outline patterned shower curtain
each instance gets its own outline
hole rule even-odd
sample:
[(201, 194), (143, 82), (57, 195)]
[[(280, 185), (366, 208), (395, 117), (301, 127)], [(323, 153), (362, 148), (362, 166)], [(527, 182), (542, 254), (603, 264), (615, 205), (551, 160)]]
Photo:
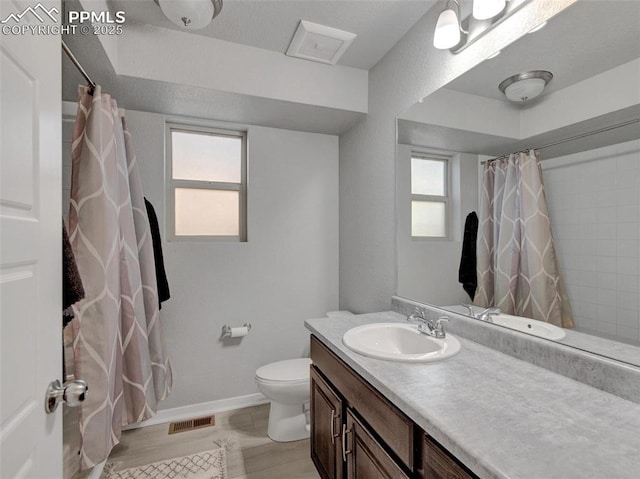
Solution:
[(478, 287), (474, 304), (484, 307), (494, 306), (499, 308), (505, 313), (532, 318), (567, 328), (574, 327), (570, 305), (560, 273), (554, 245), (542, 178), (542, 172), (538, 152), (531, 150), (486, 162), (484, 168), (480, 219), (477, 243), (477, 267)]
[(119, 441), (122, 425), (143, 421), (155, 415), (158, 401), (169, 395), (172, 380), (170, 363), (166, 354), (160, 318), (152, 243), (141, 183), (131, 138), (119, 114), (116, 102), (97, 85), (93, 96), (86, 87), (79, 87), (79, 99), (72, 151), (72, 173), (69, 235), (87, 296), (73, 306), (74, 350), (76, 377), (88, 381), (89, 392), (79, 411), (81, 440), (80, 469), (87, 469), (106, 459), (112, 449)]

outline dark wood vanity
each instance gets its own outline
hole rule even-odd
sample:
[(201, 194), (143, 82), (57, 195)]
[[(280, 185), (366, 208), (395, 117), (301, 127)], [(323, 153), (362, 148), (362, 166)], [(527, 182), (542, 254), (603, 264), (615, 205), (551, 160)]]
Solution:
[(325, 479), (374, 479), (378, 478), (409, 479), (468, 479), (477, 477), (403, 413), (334, 354), (315, 337), (311, 335), (311, 457), (320, 475)]

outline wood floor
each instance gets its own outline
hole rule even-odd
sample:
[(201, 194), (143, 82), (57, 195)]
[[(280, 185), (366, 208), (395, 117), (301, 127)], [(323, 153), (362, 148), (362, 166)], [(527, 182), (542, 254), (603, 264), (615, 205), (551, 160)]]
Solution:
[(108, 462), (117, 463), (115, 471), (206, 450), (221, 446), (227, 446), (227, 457), (228, 479), (319, 479), (310, 457), (308, 440), (285, 443), (277, 443), (267, 438), (267, 428), (269, 404), (216, 414), (216, 425), (208, 428), (168, 435), (168, 423), (128, 431), (123, 434), (120, 444), (113, 449)]

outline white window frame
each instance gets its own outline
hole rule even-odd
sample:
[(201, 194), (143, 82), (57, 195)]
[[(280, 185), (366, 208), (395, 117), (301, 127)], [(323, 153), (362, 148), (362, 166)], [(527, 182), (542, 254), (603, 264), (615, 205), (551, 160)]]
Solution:
[[(167, 240), (173, 242), (247, 242), (247, 131), (229, 130), (220, 128), (171, 122), (167, 122), (165, 134), (166, 140), (165, 152), (166, 174), (166, 220)], [(182, 180), (173, 178), (172, 135), (173, 131), (198, 134), (204, 134), (237, 138), (241, 138), (241, 182), (237, 183), (195, 180)], [(224, 235), (176, 235), (175, 228), (175, 188), (184, 188), (235, 191), (239, 191), (239, 234), (234, 236)]]
[[(412, 150), (409, 161), (410, 181), (409, 180), (410, 198), (409, 206), (410, 212), (409, 216), (410, 220), (409, 228), (412, 240), (427, 241), (450, 240), (451, 235), (450, 204), (449, 192), (451, 191), (450, 184), (451, 172), (450, 170), (452, 157), (444, 155), (422, 151)], [(445, 164), (444, 171), (444, 196), (434, 195), (427, 195), (415, 194), (411, 191), (412, 175), (411, 163), (414, 158), (419, 159), (443, 162)], [(413, 220), (413, 213), (411, 205), (413, 201), (426, 202), (437, 202), (444, 203), (445, 213), (445, 236), (414, 236), (412, 228)]]

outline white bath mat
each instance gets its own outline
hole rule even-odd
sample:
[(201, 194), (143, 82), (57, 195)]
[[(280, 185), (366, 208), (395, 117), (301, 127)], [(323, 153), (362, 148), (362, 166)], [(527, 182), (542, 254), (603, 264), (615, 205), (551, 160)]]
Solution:
[(106, 479), (227, 479), (226, 453), (224, 448), (220, 448), (157, 462), (137, 467), (125, 469), (120, 471), (110, 471), (103, 475)]

